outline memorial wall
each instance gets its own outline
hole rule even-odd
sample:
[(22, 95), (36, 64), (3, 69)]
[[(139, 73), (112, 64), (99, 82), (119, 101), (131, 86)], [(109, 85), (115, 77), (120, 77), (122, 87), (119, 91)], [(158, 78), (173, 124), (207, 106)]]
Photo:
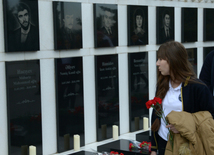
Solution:
[(181, 41), (187, 50), (190, 62), (193, 66), (195, 73), (199, 75), (203, 60), (210, 51), (214, 49), (214, 4), (210, 1), (182, 1), (132, 0), (121, 1), (117, 0), (69, 0), (63, 1), (41, 0), (0, 0), (1, 4), (0, 29), (0, 96), (1, 100), (0, 109), (0, 153), (6, 155), (27, 154), (29, 145), (36, 146), (38, 155), (46, 155), (68, 151), (73, 151), (74, 137), (77, 133), (80, 137), (80, 148), (96, 142), (112, 139), (112, 126), (117, 125), (119, 129), (119, 135), (141, 131), (144, 132), (143, 125), (145, 116), (150, 120), (151, 111), (146, 108), (145, 103), (155, 95), (156, 79), (156, 52), (161, 43), (171, 40)]

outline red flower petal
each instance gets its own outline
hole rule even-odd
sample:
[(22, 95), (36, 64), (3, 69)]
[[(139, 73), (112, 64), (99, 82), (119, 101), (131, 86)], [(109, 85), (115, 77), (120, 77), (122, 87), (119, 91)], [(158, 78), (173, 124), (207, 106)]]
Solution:
[(160, 105), (162, 103), (162, 99), (158, 98), (159, 97), (154, 97), (155, 102), (158, 102)]
[(155, 106), (156, 102), (154, 100), (150, 100), (146, 102), (146, 105), (147, 109), (152, 108), (150, 107), (154, 104)]

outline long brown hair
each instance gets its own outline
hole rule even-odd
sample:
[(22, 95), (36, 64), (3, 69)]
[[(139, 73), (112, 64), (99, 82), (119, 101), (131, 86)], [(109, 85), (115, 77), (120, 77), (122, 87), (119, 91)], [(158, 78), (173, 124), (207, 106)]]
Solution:
[[(185, 82), (188, 77), (190, 77), (189, 82), (196, 82), (196, 74), (195, 74), (192, 66), (188, 60), (188, 56), (187, 52), (185, 48), (181, 43), (174, 41), (170, 41), (165, 43), (160, 46), (157, 52), (157, 57), (161, 59), (163, 59), (167, 61), (169, 65), (169, 71), (170, 75), (163, 76), (158, 70), (157, 77), (158, 75), (157, 86), (156, 97), (162, 98), (163, 100), (166, 94), (169, 89), (169, 80), (174, 81)], [(151, 131), (156, 131), (159, 129), (160, 125), (160, 119), (156, 119), (152, 125), (151, 129), (153, 130)], [(156, 108), (156, 110), (160, 111), (160, 108)]]

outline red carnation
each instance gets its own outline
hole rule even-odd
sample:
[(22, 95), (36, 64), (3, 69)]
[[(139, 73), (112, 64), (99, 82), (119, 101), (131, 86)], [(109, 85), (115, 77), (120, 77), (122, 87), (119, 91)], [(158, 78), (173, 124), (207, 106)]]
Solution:
[(155, 97), (154, 96), (154, 100), (160, 104), (162, 103), (162, 99)]
[(154, 99), (147, 101), (146, 104), (147, 109), (151, 108), (152, 104), (154, 107), (157, 103), (161, 104), (162, 103), (162, 99), (155, 97), (154, 98)]
[(129, 148), (130, 150), (135, 147), (133, 145), (131, 142), (129, 145)]
[(153, 100), (150, 100), (146, 102), (146, 105), (147, 109), (151, 108), (151, 106), (156, 104), (157, 103)]
[[(161, 105), (162, 103), (162, 99), (157, 97), (154, 97), (154, 99), (147, 101), (146, 104), (147, 109), (151, 108), (152, 107), (156, 113), (156, 114), (159, 118), (163, 118), (162, 119), (167, 126), (168, 124), (168, 123), (164, 115), (164, 113)], [(169, 127), (168, 129), (170, 137), (170, 142), (173, 150), (173, 134), (172, 136), (170, 129), (169, 131)], [(162, 110), (157, 111), (155, 107), (156, 106)], [(142, 147), (143, 145), (141, 142), (140, 146)]]

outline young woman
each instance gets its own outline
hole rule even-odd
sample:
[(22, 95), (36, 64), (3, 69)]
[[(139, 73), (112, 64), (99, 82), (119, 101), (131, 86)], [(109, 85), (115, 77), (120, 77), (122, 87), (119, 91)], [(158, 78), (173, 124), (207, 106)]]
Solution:
[[(162, 98), (162, 108), (166, 117), (172, 110), (177, 111), (185, 111), (190, 113), (194, 113), (200, 111), (209, 111), (214, 117), (214, 105), (211, 94), (207, 86), (201, 81), (197, 79), (192, 67), (188, 60), (188, 55), (186, 50), (182, 44), (178, 42), (174, 41), (163, 43), (158, 50), (157, 55), (158, 59), (156, 63), (158, 70), (158, 79), (157, 84), (156, 97)], [(179, 133), (173, 125), (166, 125), (162, 119), (157, 116), (153, 109), (152, 118), (152, 128), (151, 126), (152, 134), (152, 150), (151, 155), (157, 155), (157, 150), (159, 155), (164, 155), (166, 145), (168, 138), (168, 128), (175, 133)], [(157, 110), (161, 110), (159, 109), (156, 107)]]

